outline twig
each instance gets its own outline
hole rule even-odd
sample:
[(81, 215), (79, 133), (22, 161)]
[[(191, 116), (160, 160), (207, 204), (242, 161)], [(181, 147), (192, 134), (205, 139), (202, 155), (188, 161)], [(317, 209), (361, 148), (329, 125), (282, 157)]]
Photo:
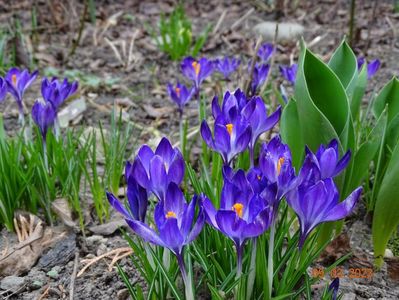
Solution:
[(215, 35), (219, 29), (227, 13), (227, 10), (228, 9), (224, 10), (215, 26), (212, 32), (212, 35)]
[(39, 295), (41, 296), (37, 299), (40, 300), (41, 300), (45, 298), (46, 297), (47, 297), (50, 287), (50, 283), (45, 290), (42, 295)]
[(74, 298), (74, 291), (75, 281), (77, 273), (79, 258), (79, 252), (76, 252), (75, 255), (74, 266), (71, 278), (70, 285), (70, 290), (69, 295), (70, 300), (73, 300)]
[(251, 63), (250, 69), (249, 78), (245, 84), (244, 87), (244, 89), (247, 95), (248, 95), (250, 86), (253, 79), (253, 75), (256, 62), (257, 54), (258, 51), (261, 45), (263, 39), (262, 36), (259, 36), (257, 41)]
[(115, 256), (119, 256), (120, 253), (125, 252), (129, 253), (129, 255), (133, 253), (132, 249), (129, 247), (123, 247), (121, 248), (115, 249), (111, 251), (99, 256), (92, 259), (88, 259), (82, 260), (82, 263), (87, 263), (81, 270), (77, 275), (77, 277), (79, 277), (92, 265), (102, 259), (106, 257), (108, 257), (115, 254)]
[(365, 45), (365, 47), (363, 51), (364, 53), (364, 55), (366, 55), (370, 45), (371, 41), (370, 36), (371, 28), (373, 27), (375, 18), (376, 16), (377, 6), (379, 1), (374, 1), (374, 3), (372, 11), (371, 24), (368, 24), (367, 33), (367, 41)]
[(237, 27), (248, 17), (253, 13), (255, 9), (253, 8), (251, 8), (247, 13), (240, 18), (231, 26), (231, 30), (233, 30)]
[(79, 27), (78, 36), (76, 40), (74, 41), (70, 52), (68, 56), (69, 57), (73, 55), (74, 55), (75, 52), (78, 45), (79, 45), (83, 30), (85, 22), (85, 18), (88, 10), (88, 0), (87, 0), (85, 1), (84, 2), (84, 10), (81, 19)]
[[(271, 58), (270, 64), (269, 71), (266, 77), (265, 81), (260, 90), (260, 94), (258, 95), (263, 95), (264, 92), (267, 86), (269, 79), (271, 76), (272, 69), (274, 65), (275, 57), (275, 53), (277, 49), (277, 45), (278, 29), (278, 23), (276, 23), (274, 39), (273, 40), (273, 54)], [(275, 107), (275, 105), (272, 106)], [(273, 104), (275, 104), (274, 102)]]

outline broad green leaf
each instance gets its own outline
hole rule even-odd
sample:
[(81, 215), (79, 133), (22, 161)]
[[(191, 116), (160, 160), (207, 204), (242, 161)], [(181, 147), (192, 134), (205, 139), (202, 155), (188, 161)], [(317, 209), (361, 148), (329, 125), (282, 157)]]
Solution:
[(393, 118), (399, 113), (399, 81), (395, 76), (389, 83), (385, 85), (379, 94), (376, 98), (374, 102), (373, 108), (375, 116), (379, 118), (387, 103), (388, 105), (388, 122), (390, 123)]
[(297, 104), (294, 98), (290, 100), (284, 109), (281, 116), (280, 127), (280, 133), (283, 141), (289, 145), (292, 152), (293, 166), (298, 170), (302, 161), (305, 146), (303, 140), (300, 121), (298, 115)]
[(355, 80), (357, 76), (357, 62), (356, 57), (353, 52), (349, 45), (343, 40), (340, 46), (336, 49), (331, 58), (328, 65), (334, 72), (338, 77), (342, 84), (345, 89), (349, 88)]
[(358, 78), (357, 76), (356, 86), (353, 92), (352, 97), (350, 97), (350, 104), (352, 116), (353, 119), (356, 120), (358, 116), (361, 105), (361, 102), (364, 95), (367, 83), (367, 67), (365, 62), (362, 67), (360, 71)]
[(305, 143), (314, 151), (318, 148), (320, 144), (327, 144), (330, 140), (334, 138), (338, 139), (338, 135), (347, 135), (345, 127), (348, 127), (347, 123), (349, 120), (349, 107), (345, 91), (338, 78), (330, 68), (308, 50), (305, 48), (301, 53), (298, 70), (297, 80), (295, 88), (295, 98), (297, 102), (298, 115), (302, 131), (307, 133), (303, 137)]
[(375, 126), (368, 136), (366, 141), (360, 146), (351, 162), (351, 172), (350, 176), (347, 176), (346, 184), (345, 195), (349, 194), (352, 190), (361, 184), (369, 168), (369, 165), (376, 155), (378, 150), (380, 147), (385, 133), (387, 121), (387, 114), (385, 110), (381, 115), (377, 122)]
[(378, 267), (381, 267), (385, 250), (389, 239), (394, 230), (396, 229), (399, 223), (399, 203), (398, 199), (399, 191), (398, 177), (399, 171), (399, 141), (396, 145), (389, 162), (387, 170), (383, 179), (381, 185), (378, 195), (374, 212), (372, 231), (374, 250), (375, 262)]

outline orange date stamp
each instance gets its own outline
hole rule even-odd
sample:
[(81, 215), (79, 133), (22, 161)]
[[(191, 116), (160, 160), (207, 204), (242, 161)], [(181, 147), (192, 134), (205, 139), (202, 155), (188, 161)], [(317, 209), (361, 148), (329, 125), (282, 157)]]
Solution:
[(371, 268), (351, 268), (345, 269), (342, 267), (337, 267), (335, 268), (334, 268), (328, 272), (326, 269), (322, 268), (312, 268), (311, 271), (311, 276), (315, 278), (319, 278), (322, 279), (326, 276), (329, 275), (331, 279), (338, 278), (359, 279), (363, 279), (370, 280), (373, 278), (374, 274), (374, 270)]

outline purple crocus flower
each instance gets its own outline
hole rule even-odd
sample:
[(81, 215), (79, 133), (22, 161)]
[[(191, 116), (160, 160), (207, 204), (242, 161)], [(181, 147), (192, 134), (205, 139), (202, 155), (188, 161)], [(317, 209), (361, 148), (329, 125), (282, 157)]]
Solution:
[(6, 80), (1, 77), (0, 78), (0, 101), (1, 103), (4, 99), (7, 93), (8, 89)]
[(127, 192), (126, 192), (129, 208), (130, 209), (126, 209), (117, 198), (111, 192), (106, 192), (108, 200), (112, 207), (124, 216), (125, 219), (130, 219), (145, 222), (148, 204), (148, 195), (147, 190), (140, 186), (136, 181), (132, 175), (132, 164), (128, 161), (125, 166), (125, 179), (127, 183)]
[(162, 138), (154, 153), (152, 149), (147, 145), (143, 145), (139, 150), (132, 167), (132, 175), (139, 185), (140, 185), (149, 191), (155, 194), (160, 201), (164, 200), (168, 186), (172, 182), (178, 185), (182, 182), (184, 175), (185, 165), (183, 157), (181, 153), (177, 148), (173, 148), (171, 144), (167, 138)]
[(15, 99), (17, 103), (19, 110), (19, 120), (22, 125), (24, 123), (23, 102), (23, 96), (26, 89), (31, 85), (38, 75), (38, 71), (35, 71), (30, 74), (28, 70), (21, 70), (17, 68), (12, 68), (6, 73), (5, 79), (7, 83), (8, 91)]
[(221, 154), (225, 165), (230, 164), (233, 158), (240, 153), (245, 151), (251, 139), (251, 128), (249, 122), (241, 116), (237, 116), (234, 120), (228, 121), (221, 114), (215, 121), (214, 128), (214, 138), (206, 121), (203, 119), (201, 126), (201, 135), (208, 146), (213, 150)]
[(243, 108), (242, 113), (245, 118), (250, 122), (252, 131), (251, 140), (249, 146), (250, 152), (252, 156), (252, 163), (253, 161), (253, 152), (257, 141), (260, 135), (274, 127), (280, 119), (281, 113), (281, 107), (279, 106), (276, 111), (269, 116), (267, 116), (267, 110), (264, 102), (261, 97), (257, 96), (251, 100), (254, 104), (249, 103)]
[(199, 92), (199, 88), (204, 79), (208, 77), (213, 73), (214, 69), (212, 61), (205, 58), (202, 58), (198, 61), (191, 57), (187, 57), (182, 60), (181, 67), (182, 73), (189, 79), (193, 81), (197, 93)]
[(273, 52), (274, 48), (272, 44), (268, 43), (265, 43), (259, 47), (257, 54), (259, 58), (260, 58), (262, 63), (266, 63), (270, 58)]
[(178, 82), (175, 88), (170, 82), (167, 86), (167, 90), (170, 97), (175, 104), (177, 104), (180, 114), (182, 114), (184, 106), (190, 101), (194, 93), (194, 88), (190, 89), (190, 90), (185, 86), (179, 83)]
[(230, 58), (226, 57), (222, 59), (218, 59), (214, 61), (214, 65), (217, 70), (224, 75), (224, 76), (226, 80), (228, 79), (231, 73), (235, 72), (238, 67), (240, 64), (240, 60), (238, 59), (233, 58), (229, 59)]
[(315, 155), (307, 146), (306, 149), (306, 155), (304, 163), (300, 171), (300, 179), (302, 183), (308, 182), (309, 183), (314, 183), (319, 180), (336, 177), (345, 169), (349, 162), (351, 157), (351, 152), (349, 149), (339, 160), (339, 151), (338, 142), (335, 138), (326, 146), (322, 145), (321, 144)]
[(339, 287), (339, 277), (337, 277), (333, 279), (328, 288), (328, 291), (332, 293), (331, 298), (331, 300), (336, 300), (337, 298)]
[(201, 196), (194, 196), (189, 204), (186, 203), (182, 192), (175, 183), (171, 182), (167, 190), (166, 196), (164, 201), (158, 202), (154, 212), (154, 220), (158, 233), (146, 224), (138, 220), (126, 219), (127, 223), (136, 234), (146, 241), (159, 246), (167, 248), (176, 256), (182, 274), (183, 280), (186, 286), (186, 295), (188, 290), (191, 290), (189, 278), (187, 274), (184, 262), (184, 247), (192, 242), (196, 238), (203, 228), (205, 217), (201, 207), (195, 221), (195, 212), (198, 200)]
[(66, 78), (61, 82), (56, 78), (50, 79), (45, 78), (42, 80), (41, 91), (42, 95), (45, 100), (53, 105), (54, 110), (58, 111), (58, 109), (64, 101), (76, 92), (78, 87), (78, 82), (76, 81), (70, 83)]
[(262, 144), (259, 157), (259, 167), (263, 174), (271, 184), (276, 184), (277, 193), (274, 204), (277, 206), (282, 198), (292, 189), (297, 185), (297, 180), (295, 175), (295, 171), (292, 165), (292, 159), (291, 152), (288, 145), (282, 143), (279, 136), (276, 136), (271, 139), (269, 143)]
[(243, 92), (238, 88), (234, 93), (230, 93), (228, 90), (224, 95), (221, 107), (219, 104), (218, 98), (219, 97), (215, 96), (212, 101), (212, 114), (215, 120), (221, 115), (227, 120), (231, 120), (240, 115), (244, 107), (248, 104), (249, 100)]
[(255, 238), (264, 233), (269, 227), (271, 223), (272, 215), (271, 207), (268, 202), (257, 194), (253, 192), (251, 185), (247, 179), (243, 170), (238, 170), (232, 177), (228, 176), (224, 176), (224, 185), (222, 189), (220, 203), (220, 208), (217, 210), (208, 198), (204, 198), (202, 203), (206, 216), (207, 222), (216, 229), (234, 241), (237, 252), (237, 274), (241, 274), (242, 251), (246, 241), (250, 238)]
[(266, 64), (260, 64), (262, 65), (256, 64), (254, 68), (254, 71), (251, 84), (251, 95), (255, 95), (258, 88), (262, 86), (267, 78), (270, 67), (270, 65)]
[(305, 185), (301, 185), (288, 193), (286, 198), (288, 203), (295, 212), (299, 220), (300, 228), (299, 248), (301, 249), (307, 237), (316, 226), (322, 223), (332, 221), (336, 221), (344, 218), (352, 212), (359, 199), (362, 190), (362, 186), (355, 190), (343, 201), (339, 203), (339, 193), (332, 179), (328, 177), (327, 179), (321, 180), (310, 186)]
[(40, 131), (44, 142), (46, 141), (46, 137), (49, 127), (53, 126), (56, 114), (56, 113), (50, 103), (44, 103), (38, 100), (37, 99), (32, 108), (32, 118), (39, 128)]
[(295, 84), (295, 81), (297, 72), (297, 68), (298, 68), (297, 64), (293, 64), (290, 66), (284, 66), (280, 65), (279, 68), (282, 75), (285, 79), (293, 85)]
[[(375, 59), (371, 61), (370, 62), (367, 66), (367, 75), (368, 79), (371, 79), (375, 74), (378, 70), (381, 64), (380, 60), (376, 59)], [(357, 59), (358, 69), (360, 70), (363, 65), (365, 61), (365, 57), (361, 57)]]

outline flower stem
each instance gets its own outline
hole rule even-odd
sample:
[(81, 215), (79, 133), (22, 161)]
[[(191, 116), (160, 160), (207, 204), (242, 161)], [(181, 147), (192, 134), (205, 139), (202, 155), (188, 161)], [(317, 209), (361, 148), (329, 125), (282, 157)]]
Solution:
[(273, 265), (274, 240), (275, 236), (275, 220), (273, 220), (271, 226), (270, 236), (269, 240), (268, 257), (268, 281), (269, 299), (273, 298), (272, 297), (273, 279), (274, 268)]
[(181, 110), (179, 113), (179, 127), (180, 141), (180, 145), (184, 160), (185, 159), (186, 159), (185, 151), (184, 138), (183, 121), (183, 113)]
[(43, 157), (45, 166), (47, 173), (49, 173), (48, 160), (47, 150), (47, 146), (45, 138), (43, 138), (42, 147), (43, 145)]
[(182, 254), (176, 254), (177, 259), (178, 263), (182, 276), (185, 287), (185, 294), (186, 300), (194, 300), (194, 293), (193, 289), (192, 280), (191, 276), (188, 276), (185, 265), (184, 260), (184, 258)]
[(257, 243), (257, 238), (253, 238), (252, 241), (252, 249), (251, 256), (250, 267), (248, 276), (247, 287), (247, 292), (246, 299), (251, 299), (254, 283), (256, 272), (256, 263)]
[(240, 278), (242, 273), (242, 253), (243, 247), (241, 245), (237, 245), (236, 243), (237, 259), (237, 268), (236, 279)]
[(250, 146), (249, 148), (250, 164), (250, 168), (254, 167), (254, 146)]

